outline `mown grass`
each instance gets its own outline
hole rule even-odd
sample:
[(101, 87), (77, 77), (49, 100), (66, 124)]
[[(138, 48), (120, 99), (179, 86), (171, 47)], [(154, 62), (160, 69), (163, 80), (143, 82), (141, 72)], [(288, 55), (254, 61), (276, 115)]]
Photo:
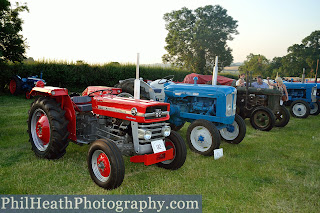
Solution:
[[(28, 141), (27, 126), (26, 122), (30, 105), (32, 100), (1, 94), (0, 101), (0, 194), (202, 194), (203, 212), (319, 212), (320, 206), (320, 116), (311, 116), (306, 119), (298, 119), (292, 118), (286, 128), (275, 128), (268, 132), (263, 132), (252, 129), (247, 119), (247, 133), (243, 142), (238, 145), (233, 145), (222, 143), (221, 146), (224, 150), (224, 157), (218, 160), (193, 153), (189, 149), (185, 165), (177, 171), (169, 171), (153, 166), (146, 166), (129, 162), (129, 157), (124, 157), (126, 172), (124, 182), (117, 190), (107, 191), (100, 188), (91, 181), (87, 168), (86, 157), (89, 146), (80, 146), (70, 143), (65, 156), (59, 160), (46, 160), (35, 157)], [(185, 139), (187, 124), (179, 132)]]

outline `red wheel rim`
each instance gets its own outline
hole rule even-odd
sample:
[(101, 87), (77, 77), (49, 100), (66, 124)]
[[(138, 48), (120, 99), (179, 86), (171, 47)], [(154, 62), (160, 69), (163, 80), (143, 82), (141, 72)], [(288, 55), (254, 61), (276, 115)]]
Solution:
[(175, 147), (172, 141), (165, 141), (165, 146), (167, 150), (171, 149), (172, 148), (174, 152), (173, 160), (175, 158), (176, 152)]
[(16, 82), (13, 78), (10, 82), (9, 87), (10, 93), (13, 94), (15, 93), (16, 89)]
[(25, 95), (26, 99), (30, 99), (31, 97), (30, 92), (28, 90)]
[(97, 160), (97, 164), (100, 174), (104, 177), (109, 177), (110, 173), (110, 164), (108, 158), (105, 153), (101, 153), (98, 157)]
[(46, 115), (42, 114), (37, 122), (36, 127), (36, 131), (37, 135), (41, 140), (43, 143), (43, 145), (47, 145), (49, 143), (50, 139), (50, 128), (49, 121)]

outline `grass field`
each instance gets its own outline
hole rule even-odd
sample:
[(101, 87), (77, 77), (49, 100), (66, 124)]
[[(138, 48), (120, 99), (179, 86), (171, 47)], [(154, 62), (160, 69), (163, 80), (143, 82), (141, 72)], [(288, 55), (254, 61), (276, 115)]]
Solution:
[[(203, 212), (319, 212), (320, 206), (320, 116), (310, 116), (306, 119), (298, 119), (292, 118), (287, 126), (283, 128), (275, 128), (268, 132), (263, 132), (252, 129), (247, 119), (247, 133), (243, 142), (238, 145), (233, 145), (222, 143), (221, 146), (224, 150), (224, 157), (218, 160), (193, 153), (189, 148), (185, 165), (177, 171), (169, 171), (153, 166), (146, 166), (129, 162), (129, 157), (124, 157), (126, 170), (124, 182), (117, 190), (107, 191), (100, 188), (92, 181), (89, 175), (86, 161), (88, 146), (79, 146), (72, 143), (68, 146), (66, 155), (62, 159), (51, 161), (37, 158), (31, 150), (31, 146), (28, 141), (27, 126), (26, 122), (30, 105), (32, 100), (0, 94), (0, 194), (202, 194)], [(185, 138), (187, 124), (178, 132)]]

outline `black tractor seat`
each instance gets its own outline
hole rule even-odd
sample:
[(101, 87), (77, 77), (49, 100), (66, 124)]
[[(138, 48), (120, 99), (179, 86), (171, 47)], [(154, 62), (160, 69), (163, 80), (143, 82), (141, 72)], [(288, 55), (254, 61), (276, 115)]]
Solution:
[(71, 97), (71, 100), (75, 103), (79, 110), (84, 112), (91, 111), (92, 111), (91, 97), (87, 96), (75, 96)]

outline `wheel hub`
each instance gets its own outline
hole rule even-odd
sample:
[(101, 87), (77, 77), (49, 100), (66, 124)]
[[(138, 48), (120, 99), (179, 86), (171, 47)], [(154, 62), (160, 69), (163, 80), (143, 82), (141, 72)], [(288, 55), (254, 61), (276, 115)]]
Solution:
[(204, 141), (204, 137), (201, 135), (199, 135), (198, 140), (198, 141), (203, 142)]
[(233, 133), (235, 131), (235, 127), (232, 125), (227, 125), (227, 127), (226, 127), (228, 132)]
[(104, 177), (108, 177), (110, 174), (110, 164), (107, 156), (105, 155), (107, 154), (102, 153), (98, 156), (97, 160), (97, 164), (100, 174)]
[(10, 82), (9, 87), (10, 93), (13, 94), (14, 94), (14, 93), (16, 89), (16, 84), (15, 80), (12, 79)]
[(37, 135), (41, 140), (43, 143), (43, 145), (47, 145), (49, 143), (50, 139), (50, 128), (49, 121), (46, 115), (42, 114), (36, 124), (36, 131)]

